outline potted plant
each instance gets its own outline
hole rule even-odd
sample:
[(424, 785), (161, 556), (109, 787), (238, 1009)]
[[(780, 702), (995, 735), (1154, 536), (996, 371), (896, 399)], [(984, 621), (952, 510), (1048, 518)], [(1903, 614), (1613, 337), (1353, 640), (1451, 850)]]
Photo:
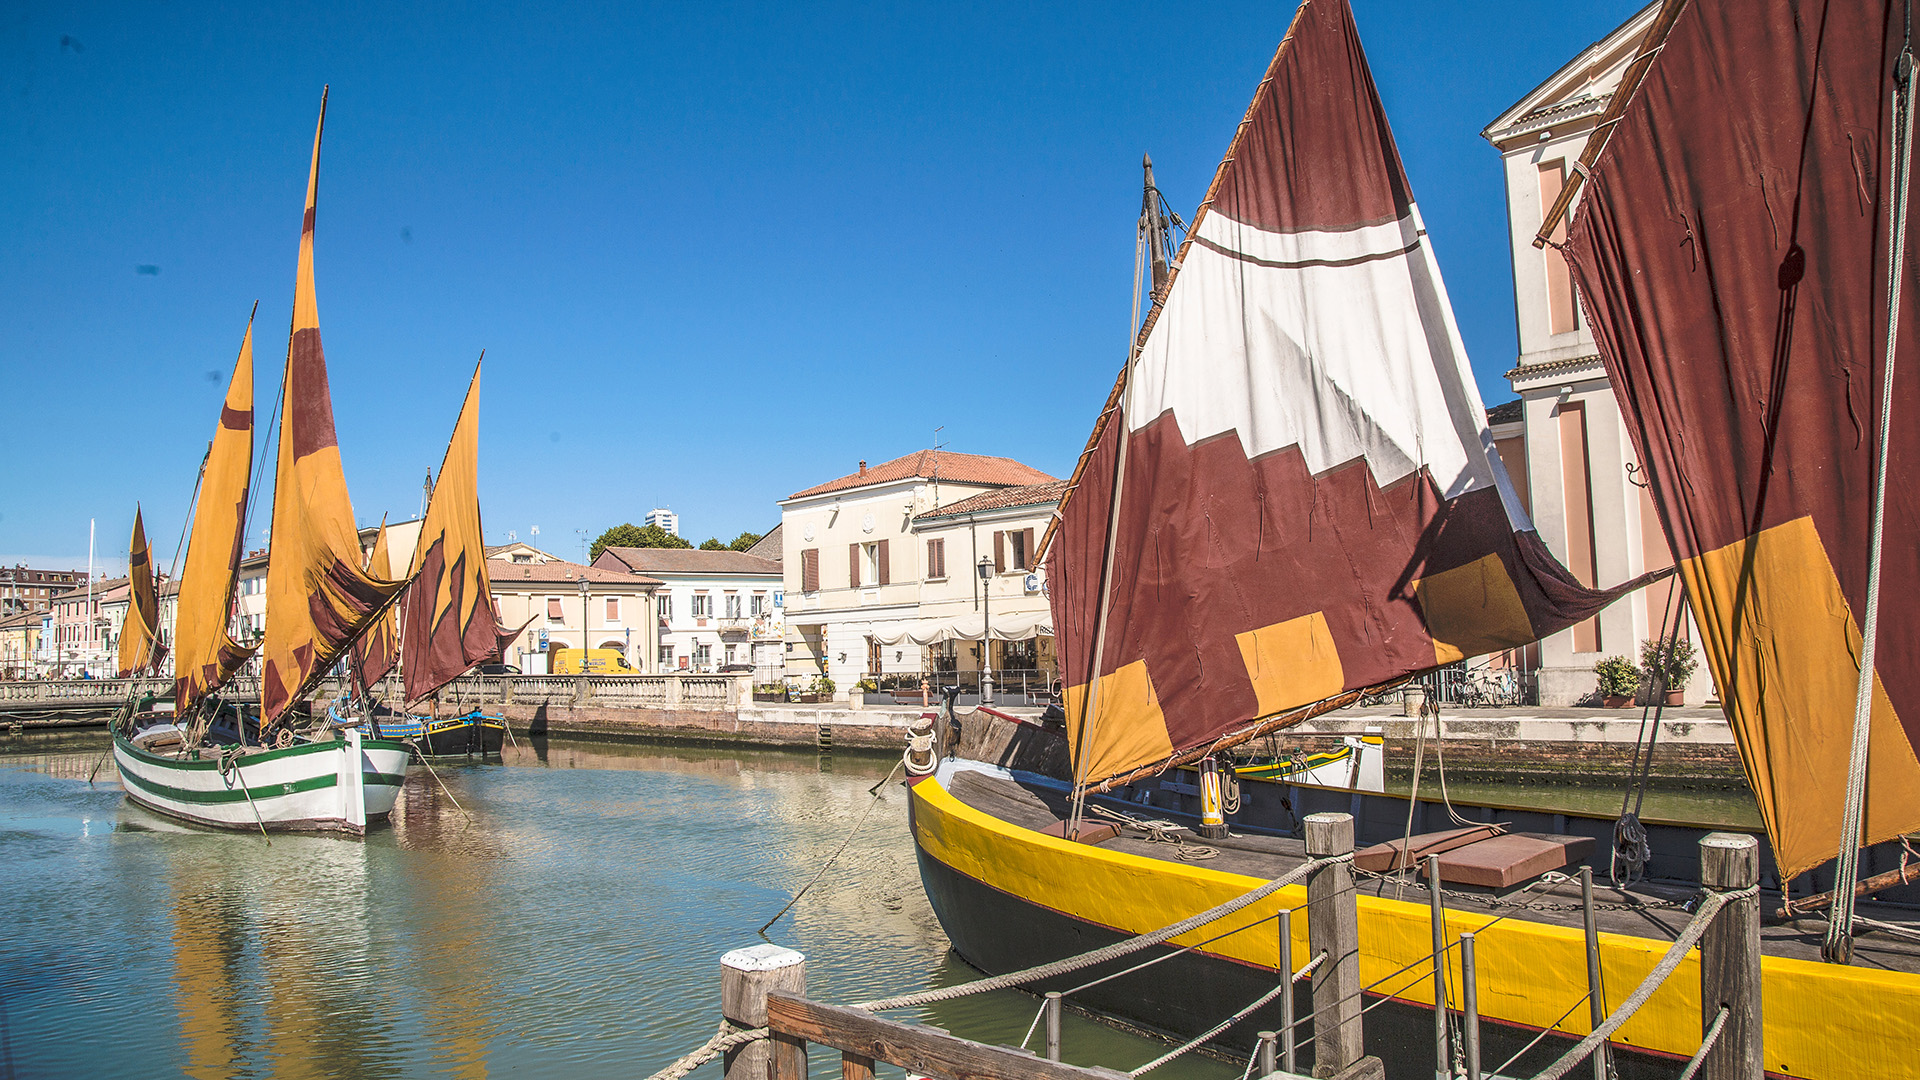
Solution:
[(1641, 659), (1650, 683), (1649, 694), (1657, 694), (1664, 690), (1664, 704), (1670, 706), (1684, 705), (1684, 689), (1699, 664), (1690, 641), (1677, 636), (1643, 641), (1641, 648)]
[(1594, 667), (1602, 706), (1608, 708), (1623, 708), (1631, 705), (1642, 681), (1642, 672), (1629, 660), (1623, 656), (1606, 657)]

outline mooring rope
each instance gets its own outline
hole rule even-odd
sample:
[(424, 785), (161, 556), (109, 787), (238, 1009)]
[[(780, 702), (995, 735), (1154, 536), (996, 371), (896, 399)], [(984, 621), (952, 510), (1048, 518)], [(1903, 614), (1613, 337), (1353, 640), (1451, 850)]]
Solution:
[(757, 932), (764, 936), (766, 930), (788, 912), (823, 876), (845, 850), (863, 826), (877, 805), (886, 786), (905, 763), (904, 756), (882, 781), (869, 789), (871, 799), (866, 809), (847, 834), (841, 843), (810, 880), (772, 917), (763, 924)]
[(1175, 856), (1186, 861), (1203, 861), (1215, 858), (1220, 854), (1219, 849), (1208, 845), (1189, 843), (1179, 834), (1185, 827), (1168, 820), (1143, 818), (1095, 803), (1087, 803), (1085, 810), (1114, 824), (1134, 828), (1144, 833), (1146, 842), (1173, 845)]
[(857, 1004), (853, 1008), (874, 1011), (925, 1005), (1038, 981), (1084, 969), (1160, 944), (1240, 910), (1307, 876), (1311, 872), (1333, 865), (1352, 862), (1353, 854), (1349, 853), (1309, 860), (1293, 870), (1215, 907), (1153, 931), (1073, 957), (967, 983)]
[(1733, 900), (1757, 896), (1758, 885), (1736, 890), (1709, 892), (1689, 922), (1661, 960), (1639, 985), (1601, 1024), (1534, 1080), (1559, 1080), (1611, 1037), (1652, 995), (1677, 968), (1720, 911)]
[(1290, 992), (1293, 985), (1308, 976), (1326, 960), (1329, 954), (1323, 951), (1290, 978), (1283, 980), (1249, 1004), (1208, 1030), (1169, 1052), (1129, 1072), (1129, 1077), (1139, 1077), (1189, 1052), (1196, 1047), (1216, 1037), (1233, 1025), (1285, 992)]
[(723, 1019), (716, 1034), (698, 1049), (678, 1059), (665, 1068), (649, 1076), (646, 1080), (680, 1080), (700, 1065), (732, 1049), (769, 1036), (769, 1027), (746, 1029), (738, 1028)]

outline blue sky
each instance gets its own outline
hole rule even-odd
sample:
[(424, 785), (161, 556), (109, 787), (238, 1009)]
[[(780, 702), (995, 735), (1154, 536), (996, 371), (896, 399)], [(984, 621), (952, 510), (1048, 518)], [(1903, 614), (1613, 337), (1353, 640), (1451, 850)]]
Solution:
[[(540, 526), (542, 547), (578, 558), (578, 538), (669, 505), (692, 539), (768, 529), (789, 492), (928, 445), (937, 425), (951, 450), (1008, 455), (1060, 476), (1069, 471), (1126, 348), (1140, 153), (1151, 152), (1162, 191), (1190, 216), (1293, 10), (1290, 3), (870, 6), (724, 3), (500, 6), (43, 4), (28, 0), (0, 15), (0, 380), (0, 558), (85, 559), (87, 519), (98, 518), (104, 559), (121, 558), (137, 499), (163, 565), (170, 560), (249, 308), (258, 299), (259, 412), (270, 410), (284, 348), (308, 152), (322, 84), (332, 84), (315, 243), (319, 308), (349, 486), (362, 522), (417, 512), (423, 475), (438, 464), (472, 362), (484, 347), (481, 492), (490, 542)], [(1488, 403), (1505, 400), (1515, 341), (1499, 158), (1478, 130), (1638, 4), (1354, 2), (1357, 20)]]

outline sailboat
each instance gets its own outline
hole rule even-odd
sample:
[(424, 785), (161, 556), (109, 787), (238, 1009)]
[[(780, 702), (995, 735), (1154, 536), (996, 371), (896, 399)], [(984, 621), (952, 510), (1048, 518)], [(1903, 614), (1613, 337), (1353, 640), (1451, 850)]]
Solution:
[(256, 714), (218, 694), (252, 652), (231, 639), (227, 628), (244, 536), (251, 468), (253, 418), (251, 318), (228, 389), (201, 484), (178, 606), (175, 714), (170, 719), (141, 713), (114, 725), (112, 749), (130, 800), (159, 812), (205, 825), (236, 829), (339, 830), (357, 834), (390, 813), (405, 777), (407, 745), (328, 724), (297, 730), (308, 694), (393, 601), (404, 584), (364, 573), (334, 430), (331, 400), (317, 319), (312, 252), (325, 98), (323, 94), (309, 175), (283, 388), (268, 575), (261, 703)]
[[(523, 631), (501, 629), (489, 579), (477, 491), (480, 367), (477, 363), (416, 541), (403, 598), (354, 657), (363, 714), (373, 718), (381, 734), (410, 741), (426, 758), (499, 754), (507, 729), (504, 717), (473, 710), (444, 718), (438, 714), (437, 692), (476, 665), (499, 657), (502, 646)], [(401, 714), (390, 713), (373, 701), (373, 689), (397, 663), (401, 666), (408, 710)], [(388, 557), (384, 521), (370, 558), (370, 571), (384, 572)], [(391, 620), (404, 611), (397, 637), (392, 633)]]
[[(944, 756), (911, 784), (910, 817), (924, 888), (955, 950), (993, 974), (1074, 955), (1170, 924), (1274, 879), (1304, 861), (1300, 819), (1318, 810), (1352, 813), (1362, 847), (1451, 823), (1461, 852), (1480, 849), (1488, 881), (1448, 895), (1442, 934), (1500, 925), (1480, 938), (1482, 1040), (1491, 1054), (1519, 1048), (1540, 1032), (1550, 1053), (1591, 1029), (1581, 1005), (1588, 981), (1577, 899), (1518, 911), (1514, 889), (1561, 889), (1539, 875), (1590, 864), (1606, 877), (1613, 821), (1291, 784), (1247, 783), (1239, 813), (1217, 826), (1223, 752), (1464, 658), (1515, 648), (1584, 620), (1655, 575), (1598, 590), (1585, 587), (1544, 548), (1500, 464), (1434, 256), (1345, 0), (1305, 0), (1278, 48), (1177, 255), (1154, 279), (1153, 300), (1043, 546), (1065, 686), (1065, 731), (1057, 736), (976, 713), (941, 731)], [(1764, 937), (1766, 1070), (1794, 1077), (1920, 1076), (1920, 962), (1887, 940), (1870, 943), (1876, 971), (1823, 964), (1803, 933), (1771, 926)], [(1160, 948), (1028, 989), (1075, 991), (1073, 1001), (1180, 1036), (1198, 1035), (1262, 997), (1281, 979), (1273, 917), (1305, 902), (1296, 885)], [(1703, 827), (1652, 824), (1648, 882), (1595, 890), (1611, 911), (1598, 951), (1616, 1005), (1657, 961), (1683, 921)], [(1403, 878), (1369, 883), (1359, 902), (1360, 976), (1370, 995), (1433, 1011), (1429, 884)], [(1685, 1059), (1701, 1044), (1698, 980), (1669, 979), (1613, 1037), (1612, 1053)], [(1911, 806), (1916, 785), (1876, 773), (1867, 843), (1915, 825), (1882, 805)], [(1771, 816), (1761, 882), (1775, 892), (1813, 856), (1776, 831)], [(1672, 33), (1743, 41), (1742, 4), (1706, 15), (1693, 4)], [(1639, 246), (1609, 249), (1621, 311), (1640, 313)], [(1707, 46), (1680, 62), (1670, 40), (1655, 70), (1689, 62), (1697, 79), (1722, 78), (1729, 58)], [(1243, 1048), (1282, 1015), (1275, 1002), (1218, 1036)], [(1770, 729), (1741, 737), (1743, 752), (1802, 717), (1795, 697)], [(1648, 244), (1669, 265), (1698, 253), (1668, 234)], [(1683, 116), (1706, 96), (1698, 87), (1662, 98), (1660, 107)], [(1672, 171), (1640, 165), (1642, 191), (1665, 192)], [(1706, 569), (1684, 570), (1690, 590), (1717, 597)], [(1766, 31), (1791, 40), (1795, 18), (1776, 9)], [(1778, 772), (1794, 766), (1777, 736), (1765, 752)], [(1727, 408), (1727, 394), (1688, 398), (1690, 410)], [(1712, 437), (1687, 444), (1697, 456), (1721, 453), (1728, 442)], [(1294, 956), (1309, 956), (1305, 919), (1293, 920)], [(1645, 122), (1644, 91), (1614, 139)], [(1820, 68), (1789, 47), (1778, 71)], [(1693, 482), (1690, 463), (1667, 474), (1671, 492)], [(1845, 637), (1823, 654), (1844, 675)], [(1666, 230), (1682, 217), (1654, 211), (1647, 227)], [(1717, 322), (1690, 307), (1691, 333)], [(1718, 622), (1739, 629), (1751, 650), (1754, 622)], [(1772, 774), (1748, 764), (1758, 792)], [(1792, 582), (1789, 559), (1767, 565)]]
[(157, 585), (150, 546), (145, 535), (142, 511), (137, 507), (130, 541), (128, 578), (129, 604), (119, 640), (117, 674), (122, 679), (141, 677), (150, 674), (164, 659), (164, 648), (159, 639), (160, 618)]

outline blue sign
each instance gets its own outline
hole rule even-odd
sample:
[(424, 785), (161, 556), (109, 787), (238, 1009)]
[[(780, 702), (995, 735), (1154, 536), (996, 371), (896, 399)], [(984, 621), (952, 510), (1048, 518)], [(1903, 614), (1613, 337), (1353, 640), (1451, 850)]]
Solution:
[(776, 589), (773, 593), (773, 606), (776, 608), (782, 608), (784, 604), (784, 595), (783, 590)]

